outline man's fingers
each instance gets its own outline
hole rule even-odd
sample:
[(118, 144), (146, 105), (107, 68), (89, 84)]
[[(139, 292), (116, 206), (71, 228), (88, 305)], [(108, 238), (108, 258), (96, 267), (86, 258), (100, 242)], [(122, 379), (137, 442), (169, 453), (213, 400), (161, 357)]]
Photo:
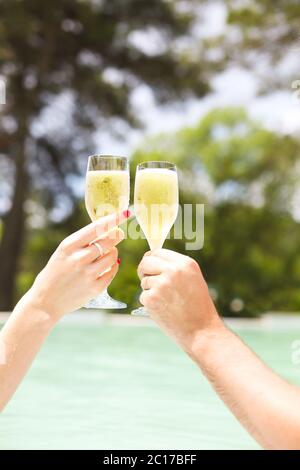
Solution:
[(109, 286), (116, 274), (117, 274), (119, 266), (118, 262), (115, 262), (112, 266), (110, 270), (99, 277), (95, 282), (97, 282), (97, 292), (100, 293)]
[(180, 258), (184, 258), (186, 256), (174, 251), (166, 249), (156, 249), (145, 253), (144, 257), (145, 256), (151, 256), (162, 259), (169, 262), (174, 263), (175, 260)]
[(141, 283), (141, 288), (144, 290), (149, 290), (157, 283), (160, 276), (156, 276), (152, 275), (154, 276), (146, 276), (142, 278)]
[(147, 304), (150, 297), (150, 293), (147, 291), (143, 291), (139, 298), (140, 303), (144, 306)]
[(85, 247), (94, 241), (96, 241), (102, 237), (103, 235), (128, 219), (132, 214), (128, 211), (124, 211), (118, 214), (113, 214), (103, 217), (96, 221), (90, 224), (71, 235), (64, 240), (64, 245), (73, 248), (81, 248)]
[(168, 270), (170, 266), (169, 265), (166, 261), (157, 257), (149, 256), (147, 256), (143, 258), (138, 267), (138, 275), (141, 280), (144, 276), (151, 275), (158, 275), (162, 273), (163, 271)]
[(147, 290), (142, 292), (139, 299), (141, 304), (147, 308), (145, 309), (149, 309), (149, 313), (151, 314), (151, 311), (155, 310), (160, 303), (160, 299), (159, 298), (158, 293), (152, 292), (151, 290)]

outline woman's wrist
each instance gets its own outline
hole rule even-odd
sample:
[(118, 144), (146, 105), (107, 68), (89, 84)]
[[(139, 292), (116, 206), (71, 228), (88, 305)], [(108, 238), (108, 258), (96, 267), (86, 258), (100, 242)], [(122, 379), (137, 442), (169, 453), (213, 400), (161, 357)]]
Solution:
[(25, 295), (19, 302), (16, 306), (13, 313), (14, 316), (21, 317), (32, 326), (35, 327), (35, 326), (39, 328), (46, 333), (52, 329), (58, 321), (57, 316), (46, 307), (34, 294), (30, 289)]

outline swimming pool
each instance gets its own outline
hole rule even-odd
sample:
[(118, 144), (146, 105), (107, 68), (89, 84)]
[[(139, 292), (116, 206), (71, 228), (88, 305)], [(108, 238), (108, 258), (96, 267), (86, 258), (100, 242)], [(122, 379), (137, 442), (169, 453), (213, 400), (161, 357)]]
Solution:
[[(53, 330), (32, 368), (13, 399), (2, 414), (0, 420), (0, 449), (216, 449), (258, 449), (258, 445), (247, 434), (214, 393), (195, 365), (167, 338), (148, 321), (137, 323), (138, 319), (127, 318), (118, 322), (113, 316), (108, 320), (97, 314), (71, 315)], [(244, 340), (271, 366), (285, 377), (300, 384), (300, 365), (294, 365), (291, 360), (292, 342), (300, 338), (300, 329), (285, 324), (284, 328), (249, 322), (250, 328), (246, 325), (235, 327)], [(230, 366), (224, 362), (224, 368)]]

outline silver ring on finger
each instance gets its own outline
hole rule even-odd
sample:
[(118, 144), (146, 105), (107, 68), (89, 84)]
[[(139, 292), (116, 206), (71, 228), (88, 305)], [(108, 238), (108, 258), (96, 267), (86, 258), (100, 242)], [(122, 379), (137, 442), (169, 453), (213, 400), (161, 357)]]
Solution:
[(98, 252), (98, 256), (97, 259), (102, 257), (104, 255), (104, 251), (101, 245), (99, 245), (101, 244), (97, 242), (93, 242), (92, 245), (93, 245), (97, 248)]

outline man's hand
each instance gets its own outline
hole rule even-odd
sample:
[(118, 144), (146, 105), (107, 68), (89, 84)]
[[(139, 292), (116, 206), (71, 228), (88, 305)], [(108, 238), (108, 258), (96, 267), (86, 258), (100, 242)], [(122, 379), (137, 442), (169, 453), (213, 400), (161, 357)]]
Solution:
[(143, 291), (140, 300), (149, 312), (152, 318), (190, 354), (199, 335), (206, 331), (214, 331), (223, 325), (217, 313), (209, 292), (208, 288), (197, 263), (191, 258), (166, 249), (159, 249), (145, 254), (139, 266), (138, 271)]
[(300, 389), (289, 384), (264, 365), (260, 359), (235, 335), (224, 325), (217, 313), (209, 294), (208, 288), (197, 263), (190, 258), (167, 250), (158, 250), (146, 254), (141, 262), (138, 270), (143, 290), (141, 301), (155, 321), (180, 344), (199, 366), (219, 395), (240, 421), (262, 446), (269, 449), (300, 449)]

